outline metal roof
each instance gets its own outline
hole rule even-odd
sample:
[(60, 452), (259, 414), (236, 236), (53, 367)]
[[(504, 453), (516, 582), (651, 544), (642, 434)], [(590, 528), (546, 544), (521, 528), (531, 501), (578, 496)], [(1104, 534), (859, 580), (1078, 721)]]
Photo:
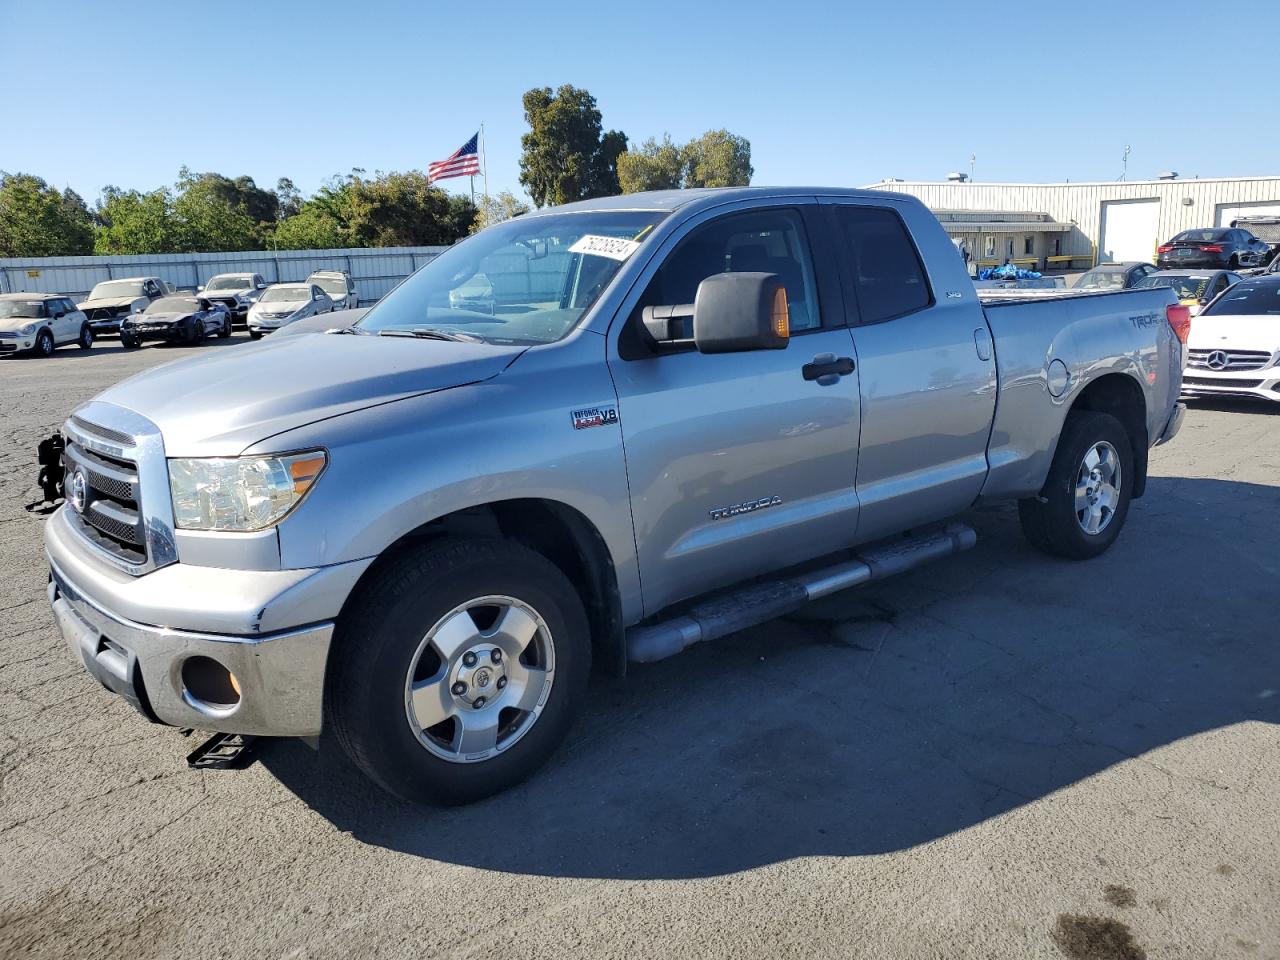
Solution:
[(1073, 224), (1048, 221), (940, 221), (945, 230), (949, 232), (980, 233), (1013, 233), (1068, 232), (1073, 228)]

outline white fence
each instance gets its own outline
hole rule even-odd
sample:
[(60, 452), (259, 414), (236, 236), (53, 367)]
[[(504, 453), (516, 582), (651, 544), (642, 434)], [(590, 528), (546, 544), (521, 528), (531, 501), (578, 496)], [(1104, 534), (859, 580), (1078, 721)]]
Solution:
[(65, 294), (82, 300), (98, 281), (143, 276), (157, 276), (179, 289), (193, 290), (217, 273), (248, 272), (261, 273), (268, 283), (300, 281), (316, 270), (348, 271), (354, 280), (360, 304), (375, 303), (398, 282), (443, 252), (447, 246), (263, 251), (242, 252), (36, 258), (0, 258), (0, 292), (44, 292)]

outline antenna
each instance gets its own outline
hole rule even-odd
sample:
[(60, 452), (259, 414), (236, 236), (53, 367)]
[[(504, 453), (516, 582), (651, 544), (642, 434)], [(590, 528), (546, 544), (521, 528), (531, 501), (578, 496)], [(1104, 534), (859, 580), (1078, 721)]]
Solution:
[(970, 172), (970, 182), (973, 182), (974, 178), (974, 170), (976, 162), (976, 154), (971, 154), (971, 157), (969, 158)]
[(1131, 149), (1130, 145), (1126, 144), (1124, 148), (1124, 152), (1122, 157), (1123, 171), (1119, 179), (1123, 181), (1127, 180), (1127, 164)]

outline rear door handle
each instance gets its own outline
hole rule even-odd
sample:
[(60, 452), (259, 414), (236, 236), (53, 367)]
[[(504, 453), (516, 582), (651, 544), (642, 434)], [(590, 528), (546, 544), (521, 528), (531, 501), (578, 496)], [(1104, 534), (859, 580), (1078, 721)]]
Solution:
[(856, 367), (854, 360), (849, 357), (837, 357), (832, 354), (821, 354), (802, 367), (802, 375), (806, 381), (817, 381), (818, 385), (826, 386), (836, 384), (840, 378), (853, 372)]

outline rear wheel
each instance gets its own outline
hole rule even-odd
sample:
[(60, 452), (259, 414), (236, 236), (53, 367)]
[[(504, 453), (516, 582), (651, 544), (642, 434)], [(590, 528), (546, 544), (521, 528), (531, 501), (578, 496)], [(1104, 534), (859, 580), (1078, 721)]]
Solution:
[(1121, 422), (1107, 413), (1077, 410), (1067, 417), (1041, 497), (1019, 501), (1019, 514), (1024, 533), (1032, 544), (1045, 552), (1071, 559), (1087, 559), (1100, 555), (1114, 543), (1127, 517), (1134, 474), (1132, 447)]
[(1229, 259), (1228, 264), (1228, 269), (1234, 271), (1238, 269), (1240, 263), (1238, 255), (1233, 254)]
[(564, 574), (545, 558), (519, 545), (500, 540), (446, 540), (408, 551), (386, 563), (340, 618), (328, 671), (325, 715), (339, 743), (357, 766), (383, 787), (410, 801), (438, 804), (466, 803), (508, 788), (526, 777), (548, 758), (561, 741), (586, 690), (590, 664), (590, 633), (580, 600)]
[(88, 324), (83, 324), (77, 342), (80, 349), (89, 349), (93, 346), (94, 340), (94, 335), (92, 329)]

